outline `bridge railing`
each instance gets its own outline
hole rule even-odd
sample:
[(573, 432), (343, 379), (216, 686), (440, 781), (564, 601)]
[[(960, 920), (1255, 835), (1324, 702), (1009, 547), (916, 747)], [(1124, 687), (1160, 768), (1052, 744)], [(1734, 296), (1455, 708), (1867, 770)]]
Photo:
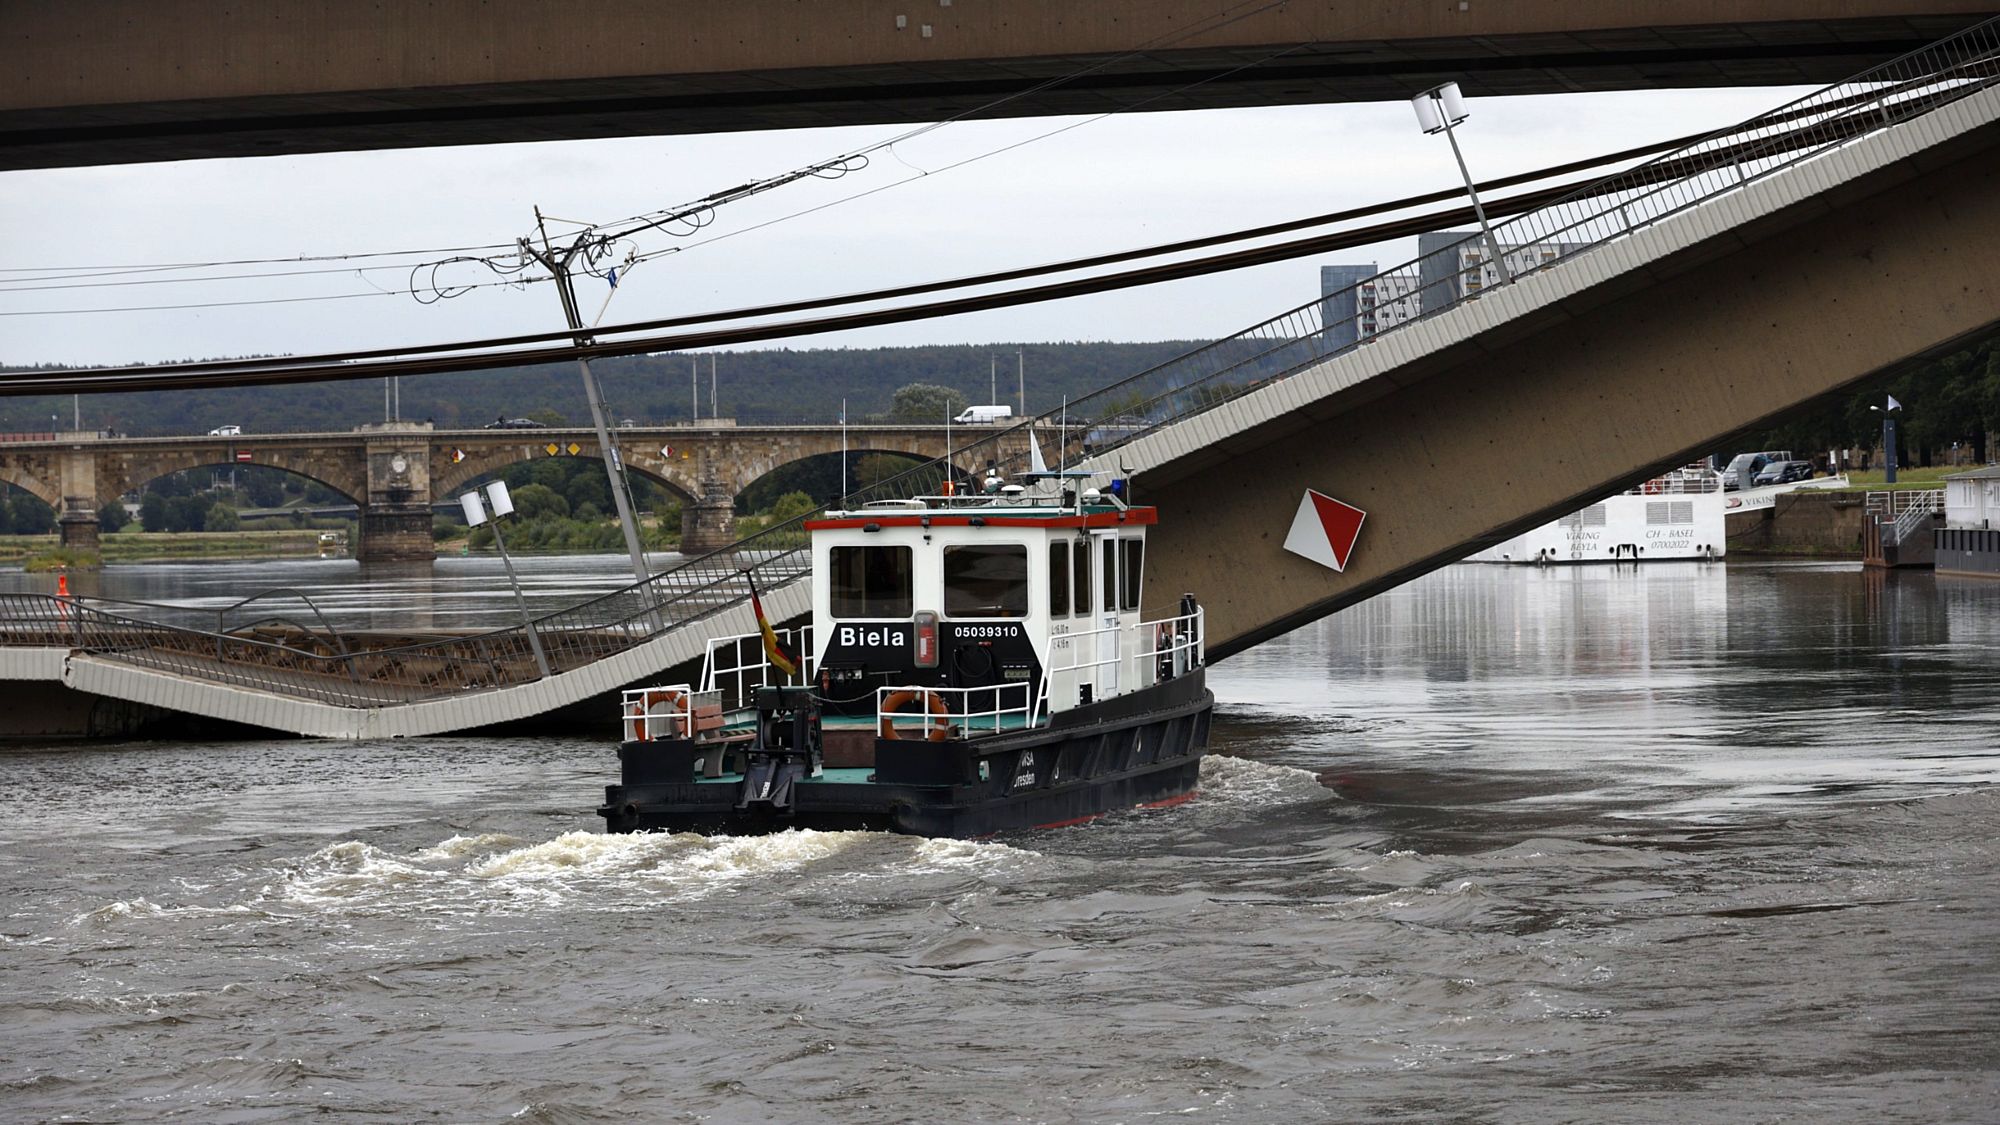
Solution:
[(1986, 21), (1941, 41), (1626, 170), (1576, 189), (1553, 203), (1499, 223), (1493, 229), (1505, 275), (1482, 235), (1468, 231), (1453, 244), (1331, 293), (1071, 403), (1063, 430), (1065, 449), (1072, 460), (1099, 454), (1348, 351), (1368, 347), (1393, 327), (1442, 314), (1515, 279), (1553, 266), (1682, 212), (1741, 190), (1763, 178), (1990, 86), (2000, 77), (2000, 19)]

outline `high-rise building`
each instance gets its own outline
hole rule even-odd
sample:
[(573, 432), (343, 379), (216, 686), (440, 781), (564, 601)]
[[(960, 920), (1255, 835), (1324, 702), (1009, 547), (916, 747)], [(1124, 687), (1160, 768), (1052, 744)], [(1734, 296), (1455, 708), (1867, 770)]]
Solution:
[[(1446, 308), (1464, 296), (1498, 285), (1502, 279), (1480, 232), (1448, 231), (1422, 234), (1417, 237), (1420, 257), (1413, 272), (1380, 274), (1374, 262), (1321, 266), (1323, 341), (1328, 351), (1337, 351), (1424, 314)], [(1508, 265), (1514, 275), (1524, 274), (1585, 247), (1579, 243), (1537, 243), (1528, 245), (1501, 245)]]
[(1361, 285), (1376, 275), (1378, 269), (1374, 263), (1323, 265), (1320, 270), (1322, 297), (1322, 339), (1328, 351), (1338, 351), (1357, 343), (1361, 309), (1359, 299)]
[(1379, 274), (1374, 263), (1321, 266), (1323, 339), (1330, 352), (1356, 344), (1360, 339), (1414, 318), (1418, 313), (1416, 293), (1418, 277), (1415, 273)]
[[(1418, 235), (1420, 281), (1424, 289), (1420, 299), (1423, 312), (1431, 312), (1448, 306), (1461, 298), (1498, 284), (1502, 281), (1483, 236), (1479, 232), (1445, 231)], [(1525, 245), (1501, 243), (1501, 251), (1511, 272), (1519, 276), (1584, 248), (1585, 244), (1543, 242)]]

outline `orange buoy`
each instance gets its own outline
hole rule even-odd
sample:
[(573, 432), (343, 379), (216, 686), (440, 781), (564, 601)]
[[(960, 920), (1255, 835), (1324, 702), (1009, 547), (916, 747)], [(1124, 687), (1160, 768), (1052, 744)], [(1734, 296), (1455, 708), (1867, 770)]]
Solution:
[(890, 693), (881, 703), (878, 713), (878, 736), (889, 741), (901, 738), (894, 721), (894, 714), (906, 704), (921, 699), (924, 705), (924, 737), (929, 741), (942, 741), (949, 737), (950, 717), (947, 704), (942, 696), (934, 691), (903, 689)]
[(57, 597), (66, 598), (70, 596), (66, 573), (58, 573)]

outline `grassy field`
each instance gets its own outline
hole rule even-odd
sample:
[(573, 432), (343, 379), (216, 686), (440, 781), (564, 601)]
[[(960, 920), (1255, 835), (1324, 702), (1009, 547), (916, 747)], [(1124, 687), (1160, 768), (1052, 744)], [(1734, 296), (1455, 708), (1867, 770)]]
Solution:
[(1972, 466), (1899, 468), (1896, 484), (1885, 484), (1883, 469), (1874, 469), (1862, 471), (1850, 470), (1847, 474), (1850, 484), (1846, 491), (1872, 491), (1939, 488), (1943, 486), (1943, 477), (1972, 470)]
[[(123, 531), (101, 536), (101, 557), (107, 562), (204, 558), (318, 557), (318, 531), (309, 529), (202, 533), (182, 533)], [(58, 536), (52, 534), (35, 536), (0, 535), (0, 563), (20, 563), (35, 555), (54, 551), (58, 546)]]

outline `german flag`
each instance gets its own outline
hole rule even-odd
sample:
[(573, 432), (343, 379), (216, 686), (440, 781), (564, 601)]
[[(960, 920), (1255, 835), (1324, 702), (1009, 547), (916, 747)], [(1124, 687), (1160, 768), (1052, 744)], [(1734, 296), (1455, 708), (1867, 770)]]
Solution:
[(752, 572), (746, 569), (744, 574), (749, 590), (751, 604), (762, 638), (764, 648), (768, 661), (790, 678), (798, 674), (797, 658), (785, 648), (768, 620), (755, 587)]

